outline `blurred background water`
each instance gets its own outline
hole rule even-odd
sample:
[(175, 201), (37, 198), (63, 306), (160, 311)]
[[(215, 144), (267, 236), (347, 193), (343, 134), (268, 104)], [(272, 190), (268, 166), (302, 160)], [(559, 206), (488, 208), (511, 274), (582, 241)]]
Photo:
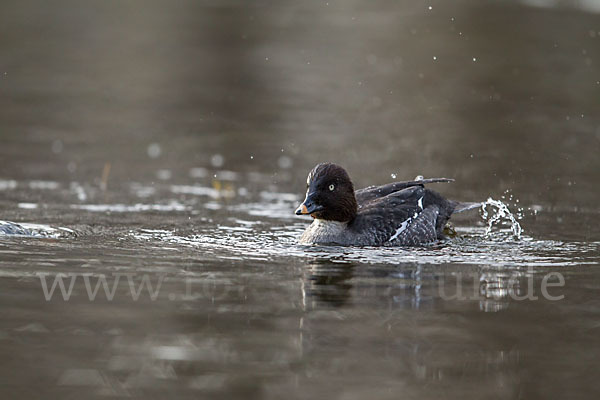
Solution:
[[(25, 235), (0, 235), (0, 393), (3, 398), (137, 397), (142, 398), (366, 398), (598, 398), (600, 388), (596, 375), (600, 353), (599, 263), (600, 231), (600, 3), (596, 1), (302, 1), (55, 1), (6, 1), (0, 14), (0, 219), (20, 223)], [(504, 223), (485, 236), (485, 223), (475, 212), (455, 219), (459, 237), (439, 246), (417, 249), (352, 249), (297, 246), (296, 240), (309, 221), (292, 215), (304, 191), (306, 172), (321, 160), (344, 164), (358, 187), (416, 177), (452, 177), (456, 182), (433, 187), (450, 198), (467, 201), (502, 200), (518, 217), (525, 234), (517, 241)], [(83, 274), (113, 282), (121, 276), (114, 299), (88, 299)], [(69, 301), (57, 295), (46, 301), (41, 283), (62, 275), (76, 278)], [(538, 293), (545, 274), (561, 272), (566, 285), (549, 290), (563, 300), (550, 302)], [(139, 286), (144, 276), (161, 289), (154, 300), (148, 293), (132, 299), (127, 276)], [(524, 294), (531, 283), (540, 300), (516, 301), (511, 295)], [(470, 296), (467, 300), (445, 299), (459, 284)]]

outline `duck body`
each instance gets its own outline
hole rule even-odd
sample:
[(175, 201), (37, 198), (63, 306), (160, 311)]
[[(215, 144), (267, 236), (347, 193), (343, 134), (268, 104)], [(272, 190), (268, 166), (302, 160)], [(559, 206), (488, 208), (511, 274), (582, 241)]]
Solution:
[(300, 238), (300, 244), (328, 244), (348, 246), (417, 246), (435, 242), (444, 238), (443, 230), (452, 213), (462, 211), (479, 206), (480, 203), (461, 203), (446, 199), (435, 191), (425, 188), (425, 184), (439, 182), (452, 182), (446, 178), (424, 179), (402, 182), (396, 182), (381, 186), (373, 186), (354, 191), (352, 182), (344, 169), (336, 164), (324, 163), (318, 165), (310, 172), (307, 182), (307, 195), (303, 204), (296, 210), (296, 214), (309, 214), (315, 219)]

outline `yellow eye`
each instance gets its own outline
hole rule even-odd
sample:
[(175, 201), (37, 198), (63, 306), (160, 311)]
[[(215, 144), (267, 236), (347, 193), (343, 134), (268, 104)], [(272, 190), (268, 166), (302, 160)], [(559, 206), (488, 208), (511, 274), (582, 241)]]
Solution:
[(332, 185), (329, 185), (329, 190), (332, 191), (336, 188), (335, 187), (334, 184), (330, 184)]

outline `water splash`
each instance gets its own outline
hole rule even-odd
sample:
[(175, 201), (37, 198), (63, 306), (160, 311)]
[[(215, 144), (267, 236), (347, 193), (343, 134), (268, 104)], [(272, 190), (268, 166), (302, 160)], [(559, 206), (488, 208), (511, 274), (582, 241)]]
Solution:
[(488, 225), (485, 232), (486, 237), (490, 235), (494, 225), (505, 223), (509, 223), (514, 237), (519, 240), (523, 231), (523, 230), (515, 217), (511, 212), (506, 204), (498, 200), (494, 200), (491, 197), (481, 204), (481, 215)]

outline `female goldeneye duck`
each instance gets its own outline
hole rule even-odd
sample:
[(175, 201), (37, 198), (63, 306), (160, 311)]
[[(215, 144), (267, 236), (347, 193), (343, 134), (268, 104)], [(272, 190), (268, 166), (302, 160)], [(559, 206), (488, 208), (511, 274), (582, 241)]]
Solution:
[(454, 180), (445, 178), (421, 179), (411, 181), (390, 183), (382, 186), (372, 186), (355, 191), (352, 181), (346, 171), (341, 166), (331, 163), (320, 163), (310, 171), (307, 180), (307, 193), (304, 201), (295, 212), (298, 215), (309, 214), (315, 219), (299, 239), (301, 244), (332, 244), (348, 246), (413, 246), (431, 243), (443, 238), (443, 229), (451, 214), (477, 207), (481, 203), (462, 203), (446, 199), (434, 191), (424, 188), (425, 184), (439, 182), (450, 182)]

